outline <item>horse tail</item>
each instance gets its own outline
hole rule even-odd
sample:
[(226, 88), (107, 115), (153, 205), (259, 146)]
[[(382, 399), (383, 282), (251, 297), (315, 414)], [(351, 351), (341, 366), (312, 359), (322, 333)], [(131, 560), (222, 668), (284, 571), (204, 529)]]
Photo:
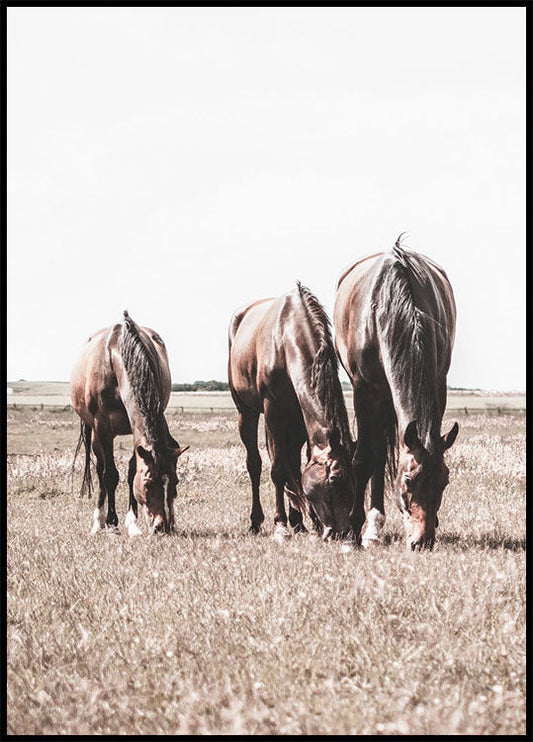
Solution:
[(85, 461), (84, 470), (80, 494), (82, 496), (87, 492), (89, 497), (91, 497), (92, 491), (92, 480), (90, 464), (91, 464), (91, 458), (90, 454), (91, 448), (92, 431), (91, 427), (82, 420), (80, 423), (80, 434), (74, 456), (72, 467), (72, 473), (73, 473), (76, 460), (82, 446), (83, 444), (85, 448)]

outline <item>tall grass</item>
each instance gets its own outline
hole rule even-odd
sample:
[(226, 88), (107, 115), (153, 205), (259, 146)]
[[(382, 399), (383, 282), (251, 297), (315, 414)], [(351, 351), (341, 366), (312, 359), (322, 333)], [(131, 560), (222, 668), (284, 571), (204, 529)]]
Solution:
[[(13, 734), (229, 733), (246, 734), (521, 734), (525, 733), (525, 423), (523, 417), (470, 416), (461, 420), (460, 437), (448, 455), (451, 474), (441, 510), (437, 546), (432, 553), (411, 553), (406, 550), (400, 517), (388, 497), (384, 547), (371, 551), (345, 551), (341, 543), (325, 544), (311, 536), (298, 536), (281, 545), (272, 540), (273, 490), (266, 469), (261, 480), (266, 521), (262, 535), (249, 536), (250, 489), (234, 413), (181, 415), (171, 418), (171, 430), (190, 451), (181, 459), (175, 535), (129, 539), (124, 530), (89, 536), (92, 502), (71, 493), (70, 466), (78, 429), (73, 413), (9, 412), (8, 448), (8, 731)], [(116, 453), (123, 481), (131, 442), (125, 437)], [(127, 488), (122, 480), (116, 498), (122, 522), (127, 508)], [(74, 478), (74, 490), (79, 484), (81, 461)]]

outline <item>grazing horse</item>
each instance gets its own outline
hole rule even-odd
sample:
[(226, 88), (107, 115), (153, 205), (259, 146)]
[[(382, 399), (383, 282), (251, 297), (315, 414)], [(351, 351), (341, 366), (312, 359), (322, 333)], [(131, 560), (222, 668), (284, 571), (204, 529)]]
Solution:
[[(290, 537), (284, 503), (284, 490), (289, 498), (289, 521), (295, 532), (306, 531), (301, 514), (307, 513), (324, 539), (344, 536), (350, 529), (349, 515), (354, 494), (351, 464), (354, 448), (338, 373), (338, 363), (331, 336), (329, 321), (323, 308), (311, 292), (298, 282), (297, 288), (279, 298), (259, 300), (233, 315), (229, 329), (229, 359), (228, 374), (231, 393), (239, 414), (239, 432), (247, 451), (247, 466), (252, 486), (251, 532), (258, 532), (264, 517), (259, 495), (261, 463), (257, 440), (259, 414), (264, 414), (268, 453), (271, 460), (271, 477), (276, 488), (275, 538)], [(308, 462), (301, 472), (301, 455), (303, 444), (307, 443)]]
[(365, 546), (379, 542), (381, 528), (385, 519), (383, 499), (385, 463), (394, 484), (395, 499), (404, 517), (408, 543), (412, 548), (433, 547), (438, 509), (450, 474), (442, 456), (455, 440), (458, 430), (457, 422), (446, 435), (441, 436), (441, 424), (447, 397), (446, 377), (450, 364), (455, 332), (456, 309), (452, 289), (444, 271), (427, 257), (404, 249), (400, 245), (401, 234), (391, 252), (371, 255), (357, 262), (343, 274), (338, 283), (334, 312), (337, 351), (342, 364), (352, 381), (357, 427), (358, 446), (354, 461), (356, 495), (351, 516), (354, 533), (359, 535), (364, 521), (364, 498), (366, 486), (371, 476), (371, 507), (363, 540)]
[[(170, 398), (171, 381), (166, 348), (160, 336), (150, 328), (138, 326), (125, 310), (123, 322), (97, 332), (89, 338), (71, 375), (71, 395), (73, 407), (81, 419), (81, 429), (75, 459), (83, 443), (85, 448), (85, 465), (82, 490), (91, 494), (91, 446), (95, 455), (99, 486), (98, 506), (94, 512), (92, 533), (96, 533), (105, 526), (117, 527), (118, 520), (115, 510), (115, 492), (119, 479), (113, 453), (113, 444), (115, 436), (133, 433), (134, 451), (128, 469), (129, 508), (125, 524), (131, 536), (142, 533), (137, 524), (138, 503), (142, 505), (151, 531), (169, 532), (173, 527), (173, 508), (178, 480), (176, 472), (177, 458), (185, 451), (171, 435), (163, 413)], [(103, 512), (107, 496), (107, 518)]]

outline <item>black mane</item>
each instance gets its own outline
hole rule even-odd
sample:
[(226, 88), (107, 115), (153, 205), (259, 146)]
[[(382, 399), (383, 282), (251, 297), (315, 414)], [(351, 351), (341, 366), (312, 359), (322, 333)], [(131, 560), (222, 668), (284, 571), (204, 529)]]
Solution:
[(338, 375), (338, 361), (331, 334), (331, 324), (324, 308), (314, 294), (307, 288), (297, 282), (300, 297), (309, 319), (313, 327), (315, 336), (319, 338), (319, 347), (314, 358), (311, 370), (311, 385), (322, 405), (329, 422), (339, 430), (342, 444), (349, 449), (353, 445), (350, 433), (348, 419), (342, 389)]
[(125, 310), (123, 323), (119, 339), (119, 347), (128, 379), (130, 384), (144, 424), (146, 437), (153, 449), (156, 457), (156, 461), (166, 455), (168, 446), (165, 421), (163, 416), (162, 391), (162, 382), (160, 370), (152, 350), (147, 348), (139, 332), (139, 328)]
[[(433, 430), (436, 422), (440, 422), (438, 398), (435, 381), (438, 377), (437, 365), (439, 333), (443, 332), (446, 325), (446, 312), (444, 304), (432, 273), (422, 256), (405, 250), (400, 245), (401, 235), (392, 250), (391, 260), (386, 261), (373, 297), (376, 309), (376, 321), (380, 336), (384, 341), (390, 364), (389, 385), (393, 385), (407, 408), (414, 411), (420, 439), (429, 450), (434, 446), (435, 437), (441, 432)], [(436, 304), (436, 318), (431, 317), (422, 307), (419, 299), (421, 287), (427, 288)], [(394, 435), (396, 445), (397, 430)]]

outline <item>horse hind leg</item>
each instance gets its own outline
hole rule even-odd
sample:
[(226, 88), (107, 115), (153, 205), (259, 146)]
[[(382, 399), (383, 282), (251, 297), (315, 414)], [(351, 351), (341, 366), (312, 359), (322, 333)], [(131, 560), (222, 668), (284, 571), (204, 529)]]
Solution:
[[(95, 427), (93, 442), (93, 450), (97, 459), (97, 471), (99, 482), (98, 506), (93, 515), (93, 524), (92, 533), (96, 533), (106, 526), (116, 528), (118, 520), (115, 510), (115, 492), (119, 479), (118, 471), (114, 463), (113, 450), (113, 439), (104, 425), (100, 424)], [(104, 512), (106, 497), (108, 506), (106, 517)]]
[(97, 506), (93, 512), (93, 523), (91, 533), (95, 534), (105, 527), (105, 515), (104, 508), (106, 497), (106, 491), (104, 478), (105, 464), (104, 453), (97, 435), (94, 430), (92, 445), (93, 450), (96, 460), (96, 468), (99, 486)]
[(246, 448), (247, 453), (246, 462), (247, 470), (250, 477), (252, 488), (252, 507), (250, 516), (251, 522), (250, 531), (253, 533), (258, 533), (264, 520), (264, 515), (260, 500), (260, 480), (262, 463), (258, 447), (258, 424), (259, 414), (252, 411), (239, 411), (239, 431), (241, 439)]
[(386, 456), (386, 444), (384, 436), (377, 436), (375, 440), (374, 451), (374, 470), (371, 479), (371, 488), (370, 509), (366, 517), (366, 527), (362, 539), (362, 544), (364, 548), (370, 548), (379, 545), (382, 540), (382, 530), (385, 522), (384, 499), (384, 480)]
[(292, 536), (287, 527), (287, 517), (284, 499), (286, 486), (288, 478), (288, 464), (287, 453), (285, 449), (285, 426), (270, 404), (265, 408), (265, 427), (267, 435), (268, 449), (271, 461), (271, 478), (274, 484), (276, 492), (276, 506), (274, 519), (275, 525), (274, 539), (280, 542)]
[(376, 414), (376, 410), (369, 393), (360, 387), (354, 387), (354, 405), (356, 414), (358, 431), (356, 452), (353, 462), (353, 472), (355, 483), (355, 495), (350, 517), (353, 536), (356, 542), (360, 542), (361, 536), (361, 530), (365, 521), (364, 501), (367, 484), (374, 471), (373, 428), (373, 420)]

